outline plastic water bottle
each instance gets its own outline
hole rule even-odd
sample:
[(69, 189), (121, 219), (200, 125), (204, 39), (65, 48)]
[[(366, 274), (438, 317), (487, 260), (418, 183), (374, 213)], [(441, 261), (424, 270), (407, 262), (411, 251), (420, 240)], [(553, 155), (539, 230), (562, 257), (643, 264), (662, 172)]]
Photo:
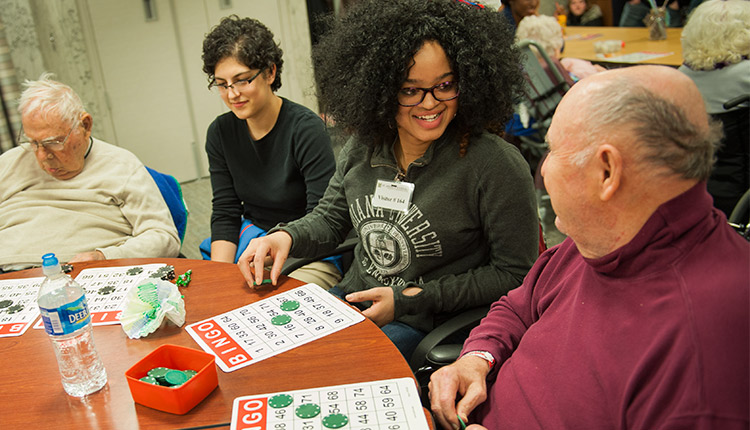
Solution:
[(101, 389), (107, 382), (106, 371), (97, 353), (92, 334), (91, 320), (83, 288), (69, 276), (62, 272), (58, 261), (53, 253), (43, 255), (43, 270), (46, 277), (40, 287), (37, 301), (43, 319), (44, 327), (50, 338), (56, 355), (64, 389), (71, 396), (80, 397), (93, 393)]

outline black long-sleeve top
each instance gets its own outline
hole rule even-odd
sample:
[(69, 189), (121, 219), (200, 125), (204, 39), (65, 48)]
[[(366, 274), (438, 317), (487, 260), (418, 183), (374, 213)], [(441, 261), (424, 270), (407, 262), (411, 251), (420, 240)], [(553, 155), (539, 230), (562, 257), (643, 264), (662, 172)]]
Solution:
[(239, 119), (231, 112), (219, 115), (208, 128), (206, 144), (213, 195), (213, 208), (211, 220), (211, 241), (224, 240), (237, 243), (240, 231), (241, 217), (252, 221), (259, 227), (267, 230), (279, 223), (291, 221), (303, 216), (314, 208), (323, 194), (335, 169), (335, 162), (328, 133), (323, 122), (315, 113), (303, 106), (282, 98), (283, 103), (276, 124), (267, 135), (256, 141), (251, 138), (246, 121)]

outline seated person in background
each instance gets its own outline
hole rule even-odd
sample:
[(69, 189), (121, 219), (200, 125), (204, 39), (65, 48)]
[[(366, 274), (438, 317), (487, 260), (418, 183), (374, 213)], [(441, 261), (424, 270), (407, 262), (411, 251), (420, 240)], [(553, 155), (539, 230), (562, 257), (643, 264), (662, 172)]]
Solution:
[(694, 81), (705, 100), (707, 112), (723, 122), (725, 134), (711, 177), (708, 182), (708, 191), (713, 196), (715, 206), (729, 216), (742, 195), (750, 188), (750, 121), (748, 117), (748, 101), (727, 111), (722, 105), (740, 95), (750, 95), (750, 1), (726, 1), (710, 0), (699, 5), (691, 15), (682, 33), (682, 51), (685, 63), (678, 69)]
[(353, 265), (333, 293), (364, 308), (364, 314), (381, 327), (407, 359), (426, 333), (449, 317), (472, 307), (489, 304), (519, 285), (538, 255), (538, 222), (530, 169), (517, 149), (486, 129), (500, 130), (513, 111), (513, 97), (523, 83), (512, 35), (501, 14), (449, 0), (360, 0), (323, 36), (313, 55), (320, 98), (340, 127), (355, 133), (340, 153), (338, 167), (319, 205), (309, 214), (251, 242), (238, 264), (249, 285), (261, 281), (265, 257), (273, 257), (271, 279), (275, 285), (286, 256), (313, 256), (334, 249), (353, 227), (359, 235)]
[(520, 22), (516, 31), (516, 40), (518, 41), (526, 39), (535, 41), (541, 45), (547, 54), (560, 71), (570, 86), (577, 81), (593, 74), (606, 70), (601, 66), (595, 65), (585, 60), (573, 58), (560, 58), (564, 42), (562, 29), (557, 20), (550, 16), (540, 15), (542, 16), (530, 16), (525, 18)]
[(600, 7), (596, 4), (592, 4), (587, 0), (570, 0), (568, 7), (569, 11), (566, 13), (564, 7), (556, 3), (558, 14), (563, 14), (567, 15), (566, 25), (571, 26), (602, 26), (604, 25), (602, 12)]
[[(644, 20), (651, 10), (649, 0), (630, 0), (624, 4), (620, 18), (619, 27), (646, 27)], [(690, 0), (653, 0), (658, 7), (666, 7), (666, 24), (670, 27), (679, 27), (683, 25), (682, 8), (688, 8), (690, 4)]]
[(748, 295), (750, 244), (730, 227), (714, 207), (705, 187), (721, 127), (707, 118), (700, 94), (690, 80), (674, 69), (658, 66), (634, 66), (601, 73), (575, 84), (559, 104), (547, 137), (551, 151), (541, 170), (557, 216), (556, 225), (570, 237), (542, 255), (520, 286), (494, 304), (486, 318), (471, 332), (458, 361), (435, 372), (430, 383), (431, 406), (440, 424), (458, 429), (457, 415), (491, 429), (747, 429), (750, 399)]
[[(236, 262), (251, 239), (264, 234), (276, 224), (295, 220), (310, 212), (318, 203), (335, 169), (335, 162), (330, 140), (322, 119), (310, 109), (274, 94), (281, 86), (282, 52), (271, 31), (256, 19), (233, 16), (225, 17), (207, 36), (203, 43), (203, 71), (208, 75), (210, 88), (216, 91), (230, 111), (216, 118), (208, 128), (206, 144), (213, 195), (213, 210), (211, 220), (211, 237), (200, 246), (205, 258), (222, 262)], [(313, 263), (295, 272), (292, 276), (328, 288), (341, 280), (341, 272), (329, 261)]]
[(503, 0), (502, 5), (498, 10), (506, 18), (506, 22), (515, 30), (522, 19), (527, 16), (537, 15), (539, 6), (539, 0)]
[(19, 104), (23, 129), (19, 136), (19, 146), (1, 154), (0, 160), (0, 271), (19, 270), (41, 264), (41, 255), (53, 251), (61, 261), (73, 262), (120, 258), (153, 257), (177, 257), (180, 247), (180, 240), (169, 211), (154, 181), (140, 161), (131, 152), (91, 137), (93, 120), (74, 91), (67, 85), (51, 80), (51, 74), (44, 74), (38, 81), (25, 81)]

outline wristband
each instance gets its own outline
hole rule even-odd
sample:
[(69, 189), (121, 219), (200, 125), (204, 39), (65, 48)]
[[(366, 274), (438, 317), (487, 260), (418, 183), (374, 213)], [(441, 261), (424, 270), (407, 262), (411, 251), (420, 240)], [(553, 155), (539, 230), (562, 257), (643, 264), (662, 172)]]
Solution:
[(494, 357), (490, 352), (484, 351), (470, 351), (466, 353), (465, 352), (464, 356), (468, 356), (468, 355), (480, 357), (481, 358), (488, 362), (490, 368), (491, 370), (494, 366), (496, 361)]

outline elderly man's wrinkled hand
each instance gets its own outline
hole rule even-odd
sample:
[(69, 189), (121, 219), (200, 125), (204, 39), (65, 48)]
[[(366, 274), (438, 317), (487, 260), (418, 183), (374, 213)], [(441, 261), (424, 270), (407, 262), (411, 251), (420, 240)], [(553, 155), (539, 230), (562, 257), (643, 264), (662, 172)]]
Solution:
[(89, 261), (102, 260), (106, 260), (106, 258), (102, 252), (97, 250), (95, 251), (80, 253), (73, 257), (68, 263), (72, 263)]
[(457, 415), (460, 415), (465, 423), (469, 414), (480, 404), (486, 400), (486, 378), (490, 368), (486, 360), (478, 357), (467, 355), (450, 365), (442, 368), (435, 372), (430, 379), (429, 388), (431, 407), (435, 417), (442, 427), (448, 429), (456, 429), (460, 428)]

